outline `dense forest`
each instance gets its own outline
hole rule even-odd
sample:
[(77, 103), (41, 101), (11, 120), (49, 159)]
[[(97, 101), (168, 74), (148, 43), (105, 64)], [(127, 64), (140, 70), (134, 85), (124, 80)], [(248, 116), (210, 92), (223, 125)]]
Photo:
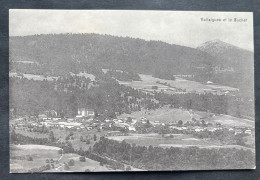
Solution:
[(30, 61), (35, 62), (40, 65), (38, 72), (45, 73), (47, 68), (47, 72), (53, 75), (59, 75), (68, 72), (79, 72), (91, 65), (102, 68), (109, 69), (117, 69), (125, 71), (144, 73), (152, 73), (156, 70), (160, 70), (164, 72), (186, 73), (189, 72), (192, 66), (201, 65), (207, 65), (213, 63), (214, 61), (207, 53), (188, 47), (176, 45), (172, 45), (158, 41), (147, 41), (140, 39), (116, 37), (108, 35), (88, 34), (57, 34), (53, 35), (39, 35), (20, 37), (10, 37), (10, 61)]
[(141, 107), (146, 108), (158, 108), (158, 104), (153, 101), (152, 95), (121, 85), (115, 80), (107, 76), (103, 76), (104, 79), (97, 82), (90, 82), (88, 78), (73, 76), (69, 76), (53, 81), (39, 81), (29, 80), (25, 78), (17, 78), (19, 77), (10, 78), (11, 89), (10, 94), (12, 97), (10, 100), (10, 108), (14, 108), (14, 115), (37, 115), (47, 110), (54, 110), (58, 112), (59, 116), (64, 117), (75, 117), (78, 108), (84, 107), (87, 108), (93, 108), (101, 117), (107, 117), (114, 118), (117, 111), (119, 114), (126, 113), (130, 113), (133, 111), (141, 110)]
[(25, 78), (14, 77), (10, 78), (10, 94), (12, 98), (10, 100), (10, 108), (14, 108), (14, 115), (38, 115), (47, 110), (54, 110), (62, 117), (75, 117), (78, 108), (84, 107), (87, 108), (91, 108), (95, 110), (100, 119), (105, 118), (112, 118), (116, 117), (116, 113), (120, 114), (125, 113), (129, 114), (134, 111), (139, 111), (142, 109), (156, 109), (166, 105), (170, 105), (176, 108), (192, 109), (202, 111), (207, 111), (218, 114), (226, 114), (238, 117), (248, 116), (253, 117), (254, 115), (254, 108), (252, 102), (247, 99), (239, 98), (235, 96), (231, 96), (207, 94), (200, 94), (192, 93), (171, 95), (163, 93), (155, 93), (151, 94), (122, 85), (119, 84), (116, 80), (105, 74), (100, 74), (96, 77), (97, 81), (92, 81), (88, 78), (69, 75), (60, 77), (56, 80), (50, 81), (45, 80), (39, 81), (29, 80)]

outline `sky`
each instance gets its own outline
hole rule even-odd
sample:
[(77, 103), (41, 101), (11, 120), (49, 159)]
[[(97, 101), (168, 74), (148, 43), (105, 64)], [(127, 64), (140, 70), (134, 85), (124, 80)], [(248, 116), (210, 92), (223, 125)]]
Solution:
[[(253, 51), (253, 13), (249, 12), (218, 12), (196, 11), (158, 11), (136, 10), (40, 10), (18, 9), (11, 9), (9, 12), (9, 36), (22, 36), (38, 34), (82, 33), (89, 33), (106, 34), (118, 36), (138, 38), (148, 40), (160, 40), (172, 44), (176, 44), (195, 48), (205, 42), (217, 39), (234, 45), (247, 50)], [(202, 21), (201, 18), (206, 19), (219, 19), (222, 21)], [(234, 18), (247, 20), (244, 22), (234, 22)], [(231, 23), (228, 19), (232, 19)]]

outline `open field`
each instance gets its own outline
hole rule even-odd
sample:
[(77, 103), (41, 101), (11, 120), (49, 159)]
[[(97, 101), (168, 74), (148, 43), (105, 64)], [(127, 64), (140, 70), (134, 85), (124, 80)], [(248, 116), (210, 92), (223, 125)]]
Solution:
[[(123, 114), (118, 117), (118, 118), (122, 118), (131, 117), (135, 119), (139, 120), (143, 117), (144, 117), (151, 121), (158, 121), (162, 123), (170, 123), (177, 122), (180, 120), (182, 120), (184, 122), (191, 120), (192, 117), (189, 111), (181, 109), (172, 108), (166, 107), (164, 107), (159, 109), (153, 110), (147, 110), (137, 111), (130, 114)], [(193, 115), (194, 118), (199, 119), (202, 117), (206, 116), (207, 112), (203, 113), (204, 112), (196, 113), (196, 111)]]
[(127, 142), (132, 143), (136, 143), (137, 145), (144, 146), (150, 146), (148, 145), (157, 146), (162, 146), (162, 147), (166, 145), (175, 146), (203, 146), (216, 145), (220, 145), (222, 144), (218, 141), (205, 139), (199, 139), (195, 138), (191, 135), (183, 134), (172, 134), (173, 136), (172, 138), (168, 136), (162, 137), (162, 135), (156, 134), (132, 134), (128, 136), (112, 136), (107, 138), (119, 141), (125, 140)]
[[(56, 80), (60, 77), (49, 76), (46, 76), (46, 77), (42, 75), (32, 74), (23, 74), (24, 77), (30, 80), (42, 81), (44, 80), (53, 81), (53, 79), (57, 79)], [(71, 73), (69, 74), (71, 75), (84, 76), (85, 78), (89, 78), (93, 81), (95, 80), (95, 76), (91, 74), (89, 74), (85, 72), (81, 72), (77, 74)], [(12, 72), (10, 72), (9, 75), (11, 77), (22, 77), (16, 73)]]
[[(79, 159), (80, 156), (76, 154), (71, 153), (69, 154), (64, 154), (61, 156), (57, 153), (60, 148), (56, 147), (40, 145), (35, 145), (29, 144), (31, 145), (11, 145), (10, 149), (10, 172), (27, 172), (32, 169), (34, 168), (38, 168), (42, 166), (47, 165), (46, 160), (47, 159), (52, 159), (55, 161), (59, 160), (59, 162), (57, 163), (53, 162), (54, 168), (43, 172), (83, 172), (88, 169), (90, 171), (108, 171), (112, 170), (108, 168), (105, 165), (103, 166), (100, 165), (99, 162), (86, 158), (86, 162), (80, 162)], [(64, 169), (64, 163), (68, 163), (70, 159), (73, 159), (75, 162), (74, 166), (69, 166), (69, 169), (67, 170)], [(33, 161), (28, 161), (26, 158), (21, 160), (19, 157), (26, 157), (30, 155), (33, 159)]]
[(218, 140), (208, 139), (201, 139), (195, 138), (191, 135), (183, 134), (171, 134), (174, 136), (171, 138), (166, 136), (164, 137), (158, 134), (132, 134), (128, 136), (112, 136), (107, 138), (112, 139), (117, 141), (121, 141), (125, 140), (127, 142), (132, 144), (134, 143), (140, 146), (151, 146), (149, 145), (166, 148), (173, 147), (178, 147), (182, 148), (194, 146), (201, 148), (227, 148), (248, 149), (252, 150), (253, 149), (237, 145), (222, 145)]
[[(86, 158), (86, 161), (84, 162), (79, 161), (79, 155), (72, 153), (68, 153), (70, 154), (64, 154), (60, 160), (59, 161), (61, 165), (58, 168), (49, 170), (46, 172), (84, 172), (87, 170), (90, 172), (98, 172), (115, 171), (122, 171), (120, 170), (116, 170), (112, 169), (106, 165), (101, 166), (99, 162)], [(75, 163), (74, 166), (69, 166), (69, 169), (67, 170), (64, 169), (64, 163), (68, 163), (71, 159), (73, 159)], [(138, 169), (136, 168), (132, 167), (130, 168), (134, 171), (139, 171), (142, 169)]]
[(228, 115), (224, 115), (220, 114), (222, 115), (215, 116), (209, 119), (210, 122), (220, 123), (225, 126), (236, 127), (251, 127), (251, 128), (255, 126), (255, 122), (252, 120), (239, 118)]
[(64, 170), (64, 166), (60, 166), (60, 168), (50, 170), (47, 172), (86, 172), (84, 171), (88, 169), (90, 172), (97, 171), (109, 171), (109, 169), (105, 166), (101, 166), (99, 163), (99, 162), (86, 158), (86, 162), (83, 162), (79, 161), (79, 158), (80, 156), (76, 154), (71, 153), (69, 154), (64, 154), (60, 160), (60, 164), (68, 163), (70, 159), (73, 159), (75, 163), (75, 165), (73, 166), (69, 166), (69, 168), (68, 170)]
[[(42, 81), (44, 80), (53, 81), (53, 79), (58, 79), (58, 77), (50, 76), (44, 77), (43, 75), (27, 74), (23, 74), (24, 77), (30, 80)], [(12, 77), (22, 77), (16, 73), (9, 73), (9, 76)]]
[[(192, 92), (196, 91), (198, 93), (203, 93), (205, 88), (205, 90), (211, 90), (216, 89), (228, 91), (227, 90), (233, 91), (238, 89), (230, 87), (227, 86), (217, 85), (209, 85), (198, 82), (187, 80), (180, 78), (176, 78), (176, 80), (168, 80), (152, 77), (152, 75), (148, 75), (140, 74), (141, 81), (131, 81), (133, 82), (117, 81), (121, 84), (137, 89), (141, 89), (141, 90), (153, 92), (152, 86), (156, 86), (158, 87), (157, 92), (164, 91), (164, 93), (174, 94), (179, 92), (175, 92), (175, 88), (187, 89), (186, 90), (186, 92)], [(161, 83), (165, 83), (165, 81), (168, 85), (172, 86), (170, 87), (165, 85), (159, 84)]]
[[(46, 159), (51, 159), (51, 157), (54, 161), (59, 159), (60, 155), (59, 156), (58, 150), (61, 148), (56, 147), (40, 145), (33, 145), (29, 144), (31, 145), (11, 145), (10, 148), (10, 172), (27, 172), (32, 169), (34, 168), (38, 168), (44, 165), (46, 165)], [(28, 156), (32, 157), (33, 161), (28, 161), (27, 158)]]
[(193, 112), (192, 116), (189, 111), (184, 109), (182, 109), (170, 108), (166, 106), (164, 107), (159, 109), (153, 110), (143, 110), (131, 113), (130, 115), (128, 114), (123, 114), (118, 117), (118, 118), (122, 118), (131, 117), (135, 119), (139, 120), (143, 117), (151, 121), (158, 121), (162, 123), (168, 123), (177, 122), (181, 120), (185, 123), (186, 121), (190, 121), (193, 116), (196, 120), (200, 120), (200, 118), (204, 118), (205, 121), (215, 124), (216, 123), (220, 123), (225, 126), (228, 127), (254, 127), (254, 121), (252, 120), (245, 119), (234, 117), (229, 115), (225, 115), (219, 114), (221, 115), (215, 115), (212, 117), (208, 117), (208, 115), (206, 112), (198, 111), (193, 111)]

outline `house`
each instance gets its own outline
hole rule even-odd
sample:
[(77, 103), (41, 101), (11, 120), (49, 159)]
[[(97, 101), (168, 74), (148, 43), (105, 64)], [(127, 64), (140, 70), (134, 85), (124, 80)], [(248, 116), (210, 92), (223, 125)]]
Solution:
[(14, 108), (10, 108), (9, 113), (10, 111), (9, 116), (12, 117), (14, 116)]
[(218, 128), (217, 128), (210, 127), (206, 129), (211, 132), (216, 132), (214, 131), (218, 130)]
[(203, 89), (204, 93), (216, 93), (218, 91), (211, 89)]
[(248, 129), (247, 131), (246, 129), (244, 133), (250, 135), (252, 135), (252, 131)]
[(236, 129), (235, 131), (235, 135), (243, 133), (244, 132), (240, 129)]
[(58, 122), (59, 127), (64, 128), (69, 128), (69, 129), (74, 128), (78, 128), (83, 124), (81, 123), (75, 123), (69, 122), (71, 123), (65, 122)]
[(158, 121), (154, 121), (153, 124), (156, 125), (160, 125), (160, 122)]
[(186, 130), (187, 128), (188, 127), (183, 127), (173, 126), (169, 126), (170, 129), (182, 130)]
[(195, 128), (195, 132), (200, 132), (205, 130), (206, 129), (202, 128), (197, 127), (199, 128)]
[(62, 119), (61, 118), (53, 118), (53, 121), (57, 121)]
[(78, 112), (76, 116), (77, 118), (86, 117), (94, 117), (95, 115), (95, 113), (93, 109), (90, 109), (80, 108), (79, 107)]
[(91, 126), (87, 126), (86, 128), (87, 130), (91, 130), (93, 128)]
[(38, 118), (44, 120), (48, 119), (47, 118), (47, 115), (45, 114), (42, 114), (38, 115)]
[(47, 110), (49, 111), (44, 111), (44, 115), (45, 114), (49, 117), (57, 117), (57, 112), (53, 110)]
[(136, 131), (135, 127), (133, 126), (129, 126), (128, 129), (130, 131)]

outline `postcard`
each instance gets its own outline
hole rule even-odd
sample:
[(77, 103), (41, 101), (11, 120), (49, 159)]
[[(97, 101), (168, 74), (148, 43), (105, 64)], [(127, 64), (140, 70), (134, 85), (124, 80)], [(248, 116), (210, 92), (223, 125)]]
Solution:
[(87, 172), (122, 171), (166, 171), (244, 169), (255, 169), (254, 49), (253, 26), (253, 12), (165, 11), (130, 10), (58, 10), (10, 9), (9, 14), (9, 40), (10, 128), (10, 173)]

